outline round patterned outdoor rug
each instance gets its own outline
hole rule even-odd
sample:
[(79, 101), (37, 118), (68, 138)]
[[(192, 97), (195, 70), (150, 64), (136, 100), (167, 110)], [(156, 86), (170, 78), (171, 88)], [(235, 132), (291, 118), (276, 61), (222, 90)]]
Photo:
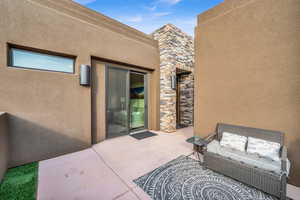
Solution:
[(276, 198), (232, 179), (207, 169), (203, 170), (199, 163), (195, 160), (184, 156), (181, 156), (176, 159), (133, 181), (155, 200), (275, 200)]

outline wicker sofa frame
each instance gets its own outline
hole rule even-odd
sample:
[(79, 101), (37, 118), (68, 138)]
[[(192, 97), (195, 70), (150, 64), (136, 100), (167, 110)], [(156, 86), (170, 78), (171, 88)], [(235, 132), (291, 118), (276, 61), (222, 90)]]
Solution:
[(285, 200), (286, 198), (287, 172), (286, 174), (287, 151), (284, 145), (284, 134), (281, 132), (247, 127), (218, 123), (216, 129), (216, 131), (210, 139), (216, 139), (219, 141), (221, 140), (223, 131), (229, 132), (245, 136), (249, 136), (266, 140), (279, 143), (281, 144), (281, 150), (280, 154), (281, 160), (281, 168), (282, 172), (281, 174), (277, 174), (255, 167), (251, 166), (247, 164), (224, 157), (217, 154), (206, 151), (204, 151), (204, 159), (203, 166), (207, 168), (225, 175), (256, 188), (277, 197), (281, 200)]

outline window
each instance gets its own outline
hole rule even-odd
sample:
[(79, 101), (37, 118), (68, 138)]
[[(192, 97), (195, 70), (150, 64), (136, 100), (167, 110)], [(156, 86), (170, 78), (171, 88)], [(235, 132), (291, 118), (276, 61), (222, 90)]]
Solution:
[(54, 55), (52, 55), (44, 53), (27, 50), (14, 47), (10, 47), (9, 50), (9, 66), (19, 68), (25, 68), (52, 71), (70, 73), (74, 73), (74, 71), (75, 57), (69, 57)]

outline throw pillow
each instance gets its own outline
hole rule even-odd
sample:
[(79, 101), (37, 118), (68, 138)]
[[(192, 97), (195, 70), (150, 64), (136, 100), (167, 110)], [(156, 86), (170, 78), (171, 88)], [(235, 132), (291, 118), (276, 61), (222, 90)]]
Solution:
[(280, 160), (279, 155), (281, 145), (278, 143), (273, 142), (261, 139), (250, 137), (248, 139), (247, 153), (250, 153), (257, 154), (262, 157), (267, 158), (268, 158), (274, 161), (278, 161)]
[(239, 135), (232, 133), (227, 132), (223, 132), (221, 142), (220, 140), (220, 145), (224, 147), (226, 147), (237, 150), (244, 152), (245, 152), (245, 148), (247, 140), (247, 137)]

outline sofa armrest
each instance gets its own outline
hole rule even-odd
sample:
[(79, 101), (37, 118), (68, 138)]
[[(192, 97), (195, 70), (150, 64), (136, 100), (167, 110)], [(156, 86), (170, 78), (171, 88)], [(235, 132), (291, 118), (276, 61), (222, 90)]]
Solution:
[(213, 132), (211, 133), (207, 136), (204, 138), (208, 143), (215, 139), (217, 135), (215, 132)]
[(281, 154), (280, 158), (281, 160), (281, 170), (286, 172), (287, 170), (287, 150), (286, 146), (282, 146), (281, 150)]

